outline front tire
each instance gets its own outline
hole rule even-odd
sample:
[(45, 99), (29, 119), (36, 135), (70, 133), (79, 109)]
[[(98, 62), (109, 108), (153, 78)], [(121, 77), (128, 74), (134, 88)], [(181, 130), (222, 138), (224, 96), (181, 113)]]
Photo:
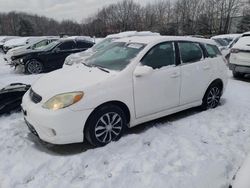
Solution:
[(113, 105), (107, 105), (99, 108), (91, 115), (86, 124), (84, 134), (85, 132), (85, 137), (89, 143), (93, 145), (98, 147), (103, 146), (111, 142), (112, 141), (117, 141), (122, 135), (125, 129), (127, 123), (125, 114), (122, 110), (122, 109), (117, 106)]
[(221, 96), (222, 94), (222, 86), (220, 84), (216, 83), (215, 83), (210, 86), (209, 87), (206, 92), (203, 98), (202, 109), (207, 110), (207, 109), (211, 109), (215, 108), (219, 105)]
[(43, 72), (43, 64), (39, 61), (35, 59), (31, 59), (33, 60), (30, 60), (26, 63), (25, 68), (25, 73), (30, 74), (38, 74)]

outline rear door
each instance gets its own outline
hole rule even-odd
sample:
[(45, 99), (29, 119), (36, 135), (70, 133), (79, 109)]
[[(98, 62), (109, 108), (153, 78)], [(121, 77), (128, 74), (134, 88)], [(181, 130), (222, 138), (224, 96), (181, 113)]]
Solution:
[(195, 102), (202, 100), (205, 91), (211, 78), (211, 70), (212, 68), (208, 58), (205, 58), (204, 50), (203, 50), (201, 45), (198, 43), (185, 41), (178, 42), (178, 45), (180, 54), (181, 64), (180, 63), (181, 71), (181, 87), (180, 100), (180, 104), (183, 105)]

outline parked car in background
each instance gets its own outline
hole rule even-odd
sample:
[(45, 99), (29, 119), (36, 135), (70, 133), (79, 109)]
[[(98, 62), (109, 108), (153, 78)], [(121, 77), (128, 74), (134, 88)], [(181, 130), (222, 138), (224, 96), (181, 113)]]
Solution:
[(246, 32), (246, 34), (243, 34), (241, 38), (235, 43), (231, 50), (231, 52), (229, 62), (229, 66), (230, 70), (232, 70), (234, 78), (240, 78), (244, 77), (245, 74), (250, 74), (250, 33), (249, 36)]
[(38, 40), (39, 40), (39, 37), (18, 37), (20, 38), (15, 38), (10, 40), (4, 43), (6, 44), (3, 45), (3, 49), (4, 53), (6, 53), (11, 49), (18, 47), (27, 45), (33, 43)]
[(239, 39), (242, 35), (243, 34), (224, 34), (222, 35), (218, 35), (211, 38), (217, 43), (217, 44), (223, 55), (227, 61), (227, 63), (229, 63), (230, 53), (230, 51), (233, 46)]
[(73, 53), (75, 53), (86, 50), (94, 45), (94, 43), (89, 41), (79, 39), (75, 38), (64, 38), (66, 39), (61, 39), (53, 42), (46, 46), (38, 48), (34, 50), (30, 51), (25, 54), (13, 56), (11, 58), (11, 62), (8, 64), (13, 67), (22, 66), (24, 69), (25, 73), (32, 74), (36, 74), (49, 71), (55, 70), (61, 68), (62, 68), (65, 58), (69, 55)]
[(121, 137), (126, 127), (130, 127), (186, 109), (201, 105), (203, 109), (217, 107), (227, 84), (227, 69), (220, 52), (213, 40), (187, 37), (144, 36), (146, 37), (131, 37), (119, 39), (113, 42), (109, 47), (95, 53), (81, 64), (49, 73), (40, 78), (24, 96), (22, 104), (25, 120), (31, 132), (47, 142), (55, 144), (65, 144), (81, 142), (85, 139), (93, 145), (102, 146)]
[(234, 41), (234, 40), (242, 35), (243, 34), (221, 34), (223, 35), (218, 35), (211, 38), (216, 39), (222, 39), (228, 42), (228, 44), (229, 44)]
[(234, 175), (233, 180), (230, 186), (228, 187), (231, 188), (249, 188), (250, 186), (250, 180), (249, 176), (250, 172), (250, 154), (245, 161), (239, 169), (235, 176)]
[(14, 48), (8, 51), (4, 57), (4, 59), (8, 64), (12, 64), (12, 57), (19, 56), (26, 54), (35, 50), (39, 50), (39, 48), (41, 48), (49, 44), (54, 41), (58, 40), (60, 38), (56, 37), (38, 37), (37, 40), (31, 43), (24, 46)]
[(3, 46), (5, 43), (6, 42), (9, 40), (16, 38), (19, 38), (16, 36), (0, 36), (0, 51), (3, 51)]
[(66, 58), (64, 64), (63, 68), (64, 67), (72, 66), (74, 64), (80, 63), (90, 56), (99, 51), (105, 48), (115, 40), (122, 38), (136, 36), (161, 36), (159, 35), (161, 34), (148, 31), (143, 31), (139, 32), (135, 31), (125, 31), (127, 32), (123, 32), (115, 34), (108, 35), (107, 37), (100, 42), (96, 44), (91, 48), (86, 51), (74, 54), (71, 55)]

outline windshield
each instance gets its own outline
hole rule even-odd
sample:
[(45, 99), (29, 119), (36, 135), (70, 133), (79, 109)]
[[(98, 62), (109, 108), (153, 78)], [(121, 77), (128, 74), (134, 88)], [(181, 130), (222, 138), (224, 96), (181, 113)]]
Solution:
[(111, 43), (113, 40), (114, 42), (114, 38), (107, 38), (103, 40), (99, 43), (95, 45), (94, 45), (92, 49), (94, 50), (92, 51), (97, 51), (101, 50)]
[(60, 43), (59, 39), (58, 41), (54, 41), (47, 45), (36, 48), (37, 50), (40, 49), (38, 50), (48, 51), (52, 49), (59, 44), (60, 44)]
[(112, 70), (116, 70), (120, 71), (124, 69), (130, 62), (145, 46), (144, 44), (136, 43), (135, 43), (116, 42), (111, 45), (109, 45), (109, 48), (106, 48), (96, 53), (86, 60), (87, 64), (91, 66), (95, 66), (104, 68)]

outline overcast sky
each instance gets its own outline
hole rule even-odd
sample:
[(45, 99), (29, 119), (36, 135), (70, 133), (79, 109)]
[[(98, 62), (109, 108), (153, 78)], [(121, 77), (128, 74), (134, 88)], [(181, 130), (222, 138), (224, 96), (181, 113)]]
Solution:
[[(38, 14), (40, 15), (44, 15), (48, 17), (54, 18), (61, 21), (61, 20), (66, 19), (71, 19), (75, 20), (79, 22), (83, 20), (82, 19), (94, 14), (99, 9), (100, 9), (104, 6), (120, 1), (121, 0), (0, 0), (0, 12), (19, 11)], [(151, 0), (135, 0), (135, 2), (140, 2), (138, 3), (144, 4), (150, 1)]]

